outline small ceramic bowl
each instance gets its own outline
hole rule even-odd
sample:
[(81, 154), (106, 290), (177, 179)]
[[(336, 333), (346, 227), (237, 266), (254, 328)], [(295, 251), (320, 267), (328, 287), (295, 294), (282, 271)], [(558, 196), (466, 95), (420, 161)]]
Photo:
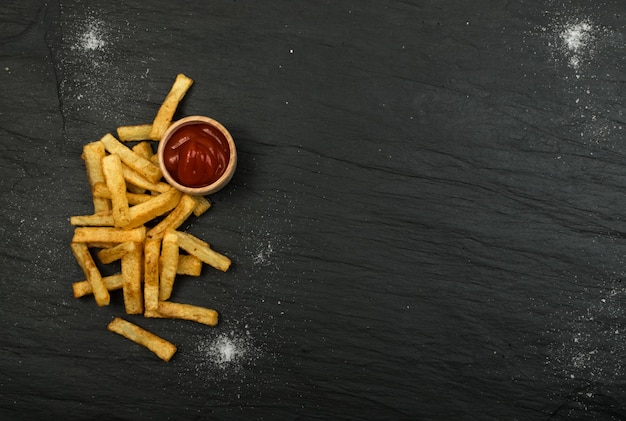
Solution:
[[(217, 192), (227, 185), (235, 171), (237, 163), (237, 151), (232, 137), (225, 127), (215, 120), (204, 116), (189, 116), (172, 123), (163, 136), (159, 144), (157, 153), (160, 167), (167, 182), (182, 192), (194, 195), (207, 195)], [(180, 170), (177, 166), (184, 165), (184, 159), (175, 158), (177, 167), (175, 171), (169, 172), (167, 162), (168, 158), (179, 151), (178, 147), (188, 140), (203, 140), (194, 138), (195, 134), (200, 133), (198, 137), (207, 138), (215, 143), (213, 149), (219, 149), (221, 153), (220, 161), (222, 167), (208, 184), (200, 183), (191, 186), (185, 185), (176, 171)], [(174, 145), (168, 147), (170, 141), (177, 142), (178, 146)], [(194, 170), (198, 170), (199, 161), (194, 164)], [(207, 167), (208, 172), (215, 171)], [(212, 158), (212, 162), (217, 160)]]

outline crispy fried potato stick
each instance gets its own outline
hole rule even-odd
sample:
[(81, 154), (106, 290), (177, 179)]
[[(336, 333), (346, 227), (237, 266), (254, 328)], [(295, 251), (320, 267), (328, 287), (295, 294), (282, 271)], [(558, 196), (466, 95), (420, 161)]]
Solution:
[(151, 182), (157, 182), (162, 176), (159, 166), (146, 159), (139, 155), (123, 144), (112, 135), (108, 133), (99, 140), (104, 144), (105, 149), (111, 154), (117, 154), (122, 162), (142, 175)]
[(168, 230), (163, 237), (161, 254), (159, 262), (160, 266), (159, 291), (159, 300), (163, 301), (169, 299), (171, 295), (177, 271), (179, 254), (178, 241), (178, 237), (173, 230)]
[(179, 254), (177, 271), (177, 275), (185, 275), (197, 277), (200, 276), (202, 267), (202, 261), (195, 256), (191, 255), (183, 255)]
[(117, 128), (117, 135), (120, 141), (126, 142), (127, 141), (142, 141), (150, 139), (150, 133), (152, 128), (152, 124), (141, 124), (143, 125), (121, 126)]
[(114, 227), (114, 221), (113, 216), (109, 213), (101, 213), (103, 214), (85, 215), (78, 215), (70, 217), (70, 224), (74, 226), (91, 226)]
[(218, 314), (215, 310), (193, 305), (166, 301), (161, 301), (158, 305), (158, 309), (147, 311), (144, 313), (146, 317), (157, 318), (175, 318), (193, 321), (211, 326), (217, 325), (218, 321)]
[[(83, 280), (85, 281), (74, 282), (72, 286), (73, 288), (73, 294), (74, 298), (80, 298), (87, 295), (91, 295), (93, 291), (90, 284), (88, 280)], [(118, 290), (123, 288), (123, 279), (121, 274), (114, 274), (116, 275), (107, 276), (102, 278), (108, 291)]]
[(130, 223), (124, 228), (135, 228), (141, 226), (147, 222), (166, 213), (176, 207), (181, 197), (181, 192), (172, 187), (168, 191), (160, 194), (143, 203), (134, 206), (130, 208)]
[(193, 196), (193, 197), (196, 202), (196, 206), (193, 211), (194, 215), (198, 217), (207, 211), (211, 206), (211, 202), (206, 198), (202, 196)]
[(130, 243), (129, 251), (121, 258), (121, 271), (123, 279), (123, 293), (125, 309), (127, 314), (143, 314), (142, 276), (142, 244)]
[(208, 243), (205, 242), (190, 234), (179, 231), (177, 231), (179, 247), (188, 252), (188, 253), (197, 257), (202, 261), (221, 271), (227, 271), (231, 264), (231, 260), (227, 257), (211, 249)]
[(159, 288), (159, 259), (161, 247), (161, 241), (157, 239), (149, 239), (145, 241), (144, 250), (144, 304), (145, 310), (155, 310), (158, 308)]
[(136, 171), (126, 165), (122, 166), (123, 175), (124, 179), (129, 183), (140, 188), (154, 192), (162, 193), (170, 189), (172, 187), (170, 185), (164, 182), (159, 181), (155, 183), (148, 180), (143, 175)]
[[(134, 205), (142, 203), (154, 197), (150, 194), (139, 194), (127, 192), (126, 194), (129, 205)], [(92, 194), (96, 197), (100, 197), (109, 199), (112, 197), (110, 192), (104, 183), (97, 183), (93, 188)]]
[(107, 244), (116, 243), (121, 243), (129, 241), (137, 243), (140, 243), (144, 241), (146, 234), (146, 229), (144, 225), (136, 228), (128, 230), (110, 227), (79, 227), (75, 228), (72, 240), (73, 243)]
[(90, 285), (94, 295), (94, 297), (98, 306), (104, 306), (110, 304), (110, 296), (107, 288), (86, 244), (84, 243), (72, 243), (71, 248), (76, 259), (84, 273), (86, 278)]
[(108, 325), (108, 330), (118, 334), (134, 342), (147, 348), (157, 355), (158, 357), (167, 362), (171, 359), (176, 352), (176, 346), (168, 341), (136, 325), (121, 318), (117, 317)]
[(98, 251), (97, 256), (101, 263), (108, 264), (120, 259), (135, 248), (133, 241), (126, 241), (126, 242), (118, 244), (112, 247), (101, 249), (103, 250)]
[(167, 129), (170, 125), (175, 112), (179, 104), (182, 100), (186, 93), (193, 83), (193, 80), (183, 74), (178, 74), (167, 96), (161, 105), (153, 122), (149, 138), (153, 140), (160, 140)]
[(146, 159), (151, 160), (152, 156), (154, 155), (154, 151), (150, 142), (148, 141), (143, 141), (139, 143), (132, 147), (133, 152), (134, 152)]
[[(97, 141), (84, 145), (81, 157), (84, 161), (86, 169), (88, 181), (92, 188), (98, 183), (106, 183), (102, 169), (101, 160), (106, 154), (104, 146), (100, 141)], [(111, 205), (110, 201), (100, 197), (93, 197), (94, 209), (95, 214), (111, 212)]]
[(107, 187), (111, 193), (112, 213), (115, 227), (126, 227), (130, 221), (129, 206), (126, 194), (127, 187), (122, 172), (122, 164), (119, 156), (115, 154), (111, 154), (102, 158), (102, 167)]
[(177, 229), (189, 217), (197, 205), (197, 201), (191, 196), (187, 194), (183, 194), (176, 208), (171, 213), (155, 226), (147, 232), (147, 238), (162, 238), (165, 232), (169, 229)]

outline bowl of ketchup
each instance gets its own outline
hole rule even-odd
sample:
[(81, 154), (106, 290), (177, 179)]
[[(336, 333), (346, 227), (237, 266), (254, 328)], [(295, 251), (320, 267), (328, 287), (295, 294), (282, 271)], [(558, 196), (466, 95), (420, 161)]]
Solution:
[(159, 164), (163, 173), (164, 178), (173, 186), (183, 192), (194, 195), (206, 195), (214, 193), (223, 188), (231, 179), (235, 171), (237, 160), (237, 154), (234, 142), (232, 137), (225, 127), (215, 120), (205, 116), (188, 116), (173, 123), (164, 134), (159, 144), (158, 151)]

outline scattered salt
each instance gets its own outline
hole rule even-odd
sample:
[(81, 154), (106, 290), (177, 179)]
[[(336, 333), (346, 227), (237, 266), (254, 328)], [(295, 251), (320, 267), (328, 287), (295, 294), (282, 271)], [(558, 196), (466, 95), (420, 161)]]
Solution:
[(108, 42), (109, 33), (104, 22), (97, 18), (91, 16), (87, 16), (83, 23), (83, 27), (79, 29), (71, 49), (86, 53), (96, 51), (103, 51)]
[(256, 265), (267, 265), (273, 253), (273, 244), (269, 241), (265, 244), (261, 244), (257, 250), (253, 258), (253, 263)]
[(251, 362), (260, 355), (260, 351), (254, 348), (254, 342), (249, 333), (250, 332), (239, 332), (231, 331), (228, 333), (221, 333), (216, 337), (199, 341), (197, 347), (198, 358), (201, 358), (197, 368), (212, 367), (222, 370), (232, 370), (237, 371), (244, 367), (246, 364)]
[(231, 338), (227, 336), (219, 337), (215, 344), (215, 354), (216, 362), (221, 365), (228, 363), (234, 362), (238, 358), (242, 357), (245, 353), (245, 349), (240, 346)]
[[(53, 51), (60, 75), (59, 90), (63, 106), (62, 111), (67, 121), (79, 120), (84, 121), (86, 113), (98, 113), (99, 121), (121, 121), (123, 113), (117, 105), (124, 97), (137, 98), (142, 88), (141, 84), (136, 83), (137, 79), (148, 79), (148, 68), (143, 75), (129, 74), (127, 70), (116, 67), (120, 52), (116, 47), (118, 42), (122, 37), (122, 32), (103, 18), (104, 14), (99, 10), (88, 7), (78, 9), (61, 7), (58, 24), (62, 29), (61, 42), (53, 47)], [(126, 26), (125, 32), (135, 28)]]
[(593, 32), (595, 28), (588, 22), (584, 21), (582, 22), (576, 22), (565, 25), (560, 34), (560, 38), (565, 48), (566, 55), (568, 55), (568, 61), (570, 66), (575, 69), (579, 68), (585, 58), (590, 58), (590, 55), (594, 38)]
[(82, 35), (82, 48), (85, 50), (93, 50), (102, 49), (106, 44), (105, 40), (101, 38), (101, 35), (97, 24), (96, 26), (90, 27), (87, 32)]
[(592, 26), (587, 21), (566, 26), (561, 34), (561, 38), (569, 51), (578, 52), (587, 46), (591, 37)]
[(623, 319), (626, 310), (621, 304), (623, 297), (626, 293), (626, 289), (620, 286), (607, 292), (596, 302), (572, 312), (568, 312), (555, 319), (558, 327), (554, 331), (550, 332), (550, 336), (563, 339), (554, 343), (548, 357), (549, 365), (555, 372), (559, 372), (572, 378), (584, 378), (591, 381), (606, 382), (614, 382), (622, 377), (625, 369), (623, 356), (626, 351), (626, 345), (620, 338), (619, 334), (620, 330), (613, 325)]

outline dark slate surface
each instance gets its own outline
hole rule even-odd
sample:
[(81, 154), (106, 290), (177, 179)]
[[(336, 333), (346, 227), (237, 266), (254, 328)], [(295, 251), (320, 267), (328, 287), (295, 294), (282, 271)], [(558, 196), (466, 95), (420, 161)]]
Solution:
[[(2, 248), (0, 255), (0, 415), (5, 419), (349, 419), (615, 420), (626, 418), (626, 310), (625, 263), (626, 156), (624, 104), (624, 1), (281, 1), (107, 2), (11, 0), (0, 5), (0, 193)], [(105, 329), (108, 321), (124, 312), (118, 295), (109, 307), (99, 309), (91, 299), (73, 300), (70, 285), (83, 277), (68, 248), (72, 233), (67, 217), (92, 211), (80, 148), (120, 125), (149, 122), (179, 71), (196, 80), (177, 115), (202, 114), (216, 118), (232, 131), (240, 152), (240, 167), (230, 186), (211, 197), (215, 207), (185, 227), (236, 262), (227, 274), (206, 270), (200, 279), (179, 280), (175, 300), (213, 307), (222, 314), (216, 329), (188, 322), (128, 318), (177, 344), (180, 349), (170, 364)]]

